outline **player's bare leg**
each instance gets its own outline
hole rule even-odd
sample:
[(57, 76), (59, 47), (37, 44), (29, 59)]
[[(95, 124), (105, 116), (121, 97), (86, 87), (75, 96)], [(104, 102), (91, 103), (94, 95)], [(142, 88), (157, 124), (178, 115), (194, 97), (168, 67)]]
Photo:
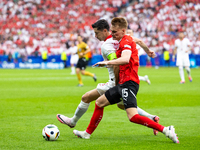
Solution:
[[(127, 115), (130, 121), (135, 123), (143, 125), (157, 130), (163, 133), (168, 137), (175, 143), (179, 143), (179, 141), (176, 135), (175, 130), (173, 126), (165, 127), (157, 123), (146, 117), (138, 115), (137, 108), (130, 107), (132, 108), (126, 108)], [(95, 109), (89, 125), (85, 131), (83, 131), (73, 130), (73, 133), (77, 136), (86, 139), (90, 139), (91, 134), (92, 134), (97, 127), (103, 116), (103, 111), (105, 106), (110, 105), (110, 104), (105, 95), (102, 95), (102, 96), (98, 98), (95, 104)]]

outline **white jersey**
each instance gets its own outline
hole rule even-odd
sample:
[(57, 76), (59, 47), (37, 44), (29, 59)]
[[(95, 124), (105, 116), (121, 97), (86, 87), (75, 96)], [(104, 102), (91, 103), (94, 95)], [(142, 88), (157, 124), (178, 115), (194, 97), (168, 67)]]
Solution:
[[(116, 51), (115, 45), (118, 45), (118, 41), (114, 40), (113, 39), (111, 35), (109, 36), (108, 36), (106, 40), (104, 42), (101, 47), (101, 53), (103, 57), (104, 60), (107, 61), (108, 61), (108, 55), (112, 53), (115, 53)], [(97, 86), (97, 90), (100, 94), (100, 95), (104, 94), (107, 90), (114, 86), (115, 86), (115, 77), (114, 73), (113, 68), (107, 68), (109, 73), (109, 81), (106, 83), (99, 83)]]
[[(115, 53), (116, 52), (116, 48), (115, 50), (114, 45), (118, 42), (112, 39), (114, 38), (111, 37), (107, 39), (106, 40), (102, 45), (101, 48), (101, 53), (103, 57), (104, 60), (107, 61), (108, 61), (108, 55), (112, 53)], [(114, 73), (113, 68), (107, 68), (109, 73), (109, 79), (110, 79), (114, 80), (115, 78), (115, 77)]]
[(180, 56), (188, 55), (189, 47), (191, 44), (188, 38), (185, 38), (182, 40), (179, 39), (175, 40), (175, 47), (177, 47), (177, 58), (180, 54)]
[(189, 57), (189, 52), (188, 54), (189, 50), (189, 47), (191, 44), (189, 40), (190, 39), (185, 38), (182, 40), (179, 39), (175, 40), (175, 47), (177, 47), (177, 58), (176, 65), (179, 66), (190, 66)]

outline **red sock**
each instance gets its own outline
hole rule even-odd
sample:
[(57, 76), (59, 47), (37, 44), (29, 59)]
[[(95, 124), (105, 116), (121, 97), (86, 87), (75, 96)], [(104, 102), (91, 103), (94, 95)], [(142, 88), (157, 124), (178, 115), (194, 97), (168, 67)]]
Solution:
[(92, 117), (90, 121), (90, 123), (87, 128), (86, 131), (87, 133), (92, 134), (97, 127), (103, 116), (103, 112), (104, 108), (102, 108), (97, 105), (96, 104), (95, 102), (95, 109)]
[(130, 120), (132, 122), (146, 126), (150, 128), (156, 129), (157, 130), (161, 132), (162, 132), (164, 128), (165, 127), (161, 125), (146, 117), (142, 116), (141, 116), (138, 114), (134, 115)]

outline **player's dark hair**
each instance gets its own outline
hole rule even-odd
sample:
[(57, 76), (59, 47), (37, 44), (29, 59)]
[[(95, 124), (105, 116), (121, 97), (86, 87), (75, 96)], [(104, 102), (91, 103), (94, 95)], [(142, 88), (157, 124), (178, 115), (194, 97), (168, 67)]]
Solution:
[(108, 32), (110, 28), (108, 23), (105, 19), (101, 19), (97, 21), (93, 24), (92, 25), (93, 30), (94, 28), (98, 28), (96, 29), (101, 31), (105, 29), (106, 29)]

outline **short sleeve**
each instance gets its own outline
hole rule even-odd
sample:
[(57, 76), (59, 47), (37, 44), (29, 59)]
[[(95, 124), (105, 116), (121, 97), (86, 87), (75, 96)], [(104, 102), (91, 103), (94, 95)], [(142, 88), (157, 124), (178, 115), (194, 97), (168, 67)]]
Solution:
[(104, 45), (103, 45), (101, 49), (102, 49), (102, 52), (103, 56), (109, 59), (109, 55), (112, 56), (110, 54), (114, 53), (114, 55), (116, 51), (113, 44), (112, 43), (108, 43)]

